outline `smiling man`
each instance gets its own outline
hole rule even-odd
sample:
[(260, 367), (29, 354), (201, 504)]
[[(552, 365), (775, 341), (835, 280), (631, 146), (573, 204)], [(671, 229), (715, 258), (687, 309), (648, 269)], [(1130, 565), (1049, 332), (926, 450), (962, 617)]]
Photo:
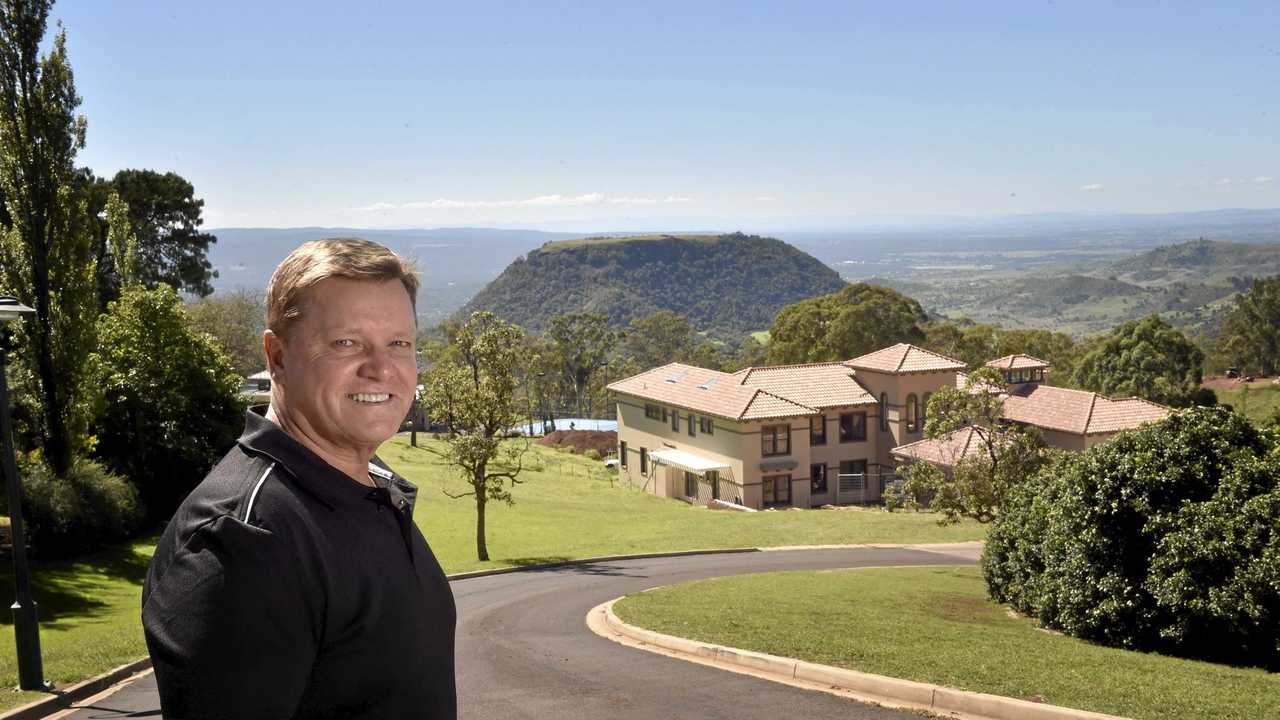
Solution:
[(273, 382), (270, 408), (250, 408), (240, 441), (183, 502), (160, 539), (143, 588), (143, 620), (165, 718), (456, 718), (454, 663), (455, 604), (445, 575), (411, 516), (416, 489), (375, 457), (376, 448), (396, 433), (408, 412), (417, 382), (415, 350), (417, 276), (409, 265), (381, 245), (353, 238), (307, 242), (279, 265), (268, 286), (265, 349)]

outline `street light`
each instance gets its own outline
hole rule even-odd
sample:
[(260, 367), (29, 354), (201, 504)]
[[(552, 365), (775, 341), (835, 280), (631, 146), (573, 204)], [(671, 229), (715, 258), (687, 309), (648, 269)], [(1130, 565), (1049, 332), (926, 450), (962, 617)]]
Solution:
[[(21, 511), (21, 493), (14, 451), (6, 370), (6, 355), (8, 343), (7, 327), (0, 345), (0, 443), (4, 450), (0, 453), (7, 490), (15, 581), (16, 599), (11, 608), (14, 618), (15, 641), (19, 668), (19, 689), (45, 691), (50, 687), (44, 682), (39, 637), (37, 606), (31, 595), (29, 571), (26, 555), (26, 544)], [(8, 296), (0, 296), (0, 324), (8, 323), (34, 311)]]

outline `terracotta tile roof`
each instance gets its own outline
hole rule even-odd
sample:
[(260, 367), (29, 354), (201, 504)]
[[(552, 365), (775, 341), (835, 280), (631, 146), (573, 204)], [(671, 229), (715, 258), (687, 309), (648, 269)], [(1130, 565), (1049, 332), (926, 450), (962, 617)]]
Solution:
[(878, 402), (869, 391), (855, 378), (852, 370), (841, 363), (818, 363), (812, 364), (754, 367), (736, 374), (743, 386), (756, 387), (812, 408), (825, 408), (854, 405), (873, 405)]
[(1014, 370), (1029, 369), (1050, 368), (1050, 363), (1025, 354), (1012, 354), (985, 363), (986, 366), (998, 368), (1004, 370)]
[(878, 350), (844, 362), (847, 367), (857, 369), (896, 374), (958, 370), (965, 370), (967, 365), (962, 362), (907, 343), (899, 344)]
[(812, 415), (818, 413), (815, 409), (778, 396), (759, 388), (740, 385), (740, 378), (730, 374), (679, 363), (671, 363), (609, 384), (609, 390), (706, 414), (737, 420), (751, 420)]
[(1093, 392), (1056, 387), (1038, 384), (1016, 386), (1004, 400), (1002, 416), (1006, 419), (1052, 430), (1059, 430), (1079, 434), (1093, 434), (1115, 432), (1163, 419), (1169, 412), (1168, 407), (1136, 398), (1111, 399)]
[(964, 458), (986, 453), (985, 441), (991, 431), (977, 426), (967, 426), (948, 435), (932, 439), (926, 439), (893, 448), (891, 452), (895, 457), (906, 460), (923, 460), (939, 465), (951, 467)]

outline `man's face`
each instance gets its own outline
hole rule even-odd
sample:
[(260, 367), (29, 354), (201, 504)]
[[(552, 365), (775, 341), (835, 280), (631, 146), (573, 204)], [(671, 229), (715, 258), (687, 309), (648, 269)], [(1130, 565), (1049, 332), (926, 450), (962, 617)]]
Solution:
[(289, 420), (313, 441), (335, 452), (352, 451), (371, 454), (379, 445), (394, 435), (408, 412), (416, 386), (415, 319), (408, 293), (399, 280), (376, 282), (329, 277), (310, 287), (305, 298), (301, 317), (288, 329), (286, 338), (270, 338), (267, 350)]

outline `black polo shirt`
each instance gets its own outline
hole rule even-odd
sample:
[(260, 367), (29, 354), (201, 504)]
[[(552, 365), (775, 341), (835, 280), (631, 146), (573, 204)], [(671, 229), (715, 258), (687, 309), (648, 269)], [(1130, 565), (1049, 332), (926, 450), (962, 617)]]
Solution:
[(186, 720), (224, 718), (456, 718), (454, 659), (455, 604), (447, 579), (411, 515), (415, 488), (378, 462), (369, 469), (377, 488), (366, 487), (329, 465), (253, 409), (247, 413), (245, 432), (234, 447), (180, 506), (158, 544), (143, 588), (143, 621), (165, 718)]

